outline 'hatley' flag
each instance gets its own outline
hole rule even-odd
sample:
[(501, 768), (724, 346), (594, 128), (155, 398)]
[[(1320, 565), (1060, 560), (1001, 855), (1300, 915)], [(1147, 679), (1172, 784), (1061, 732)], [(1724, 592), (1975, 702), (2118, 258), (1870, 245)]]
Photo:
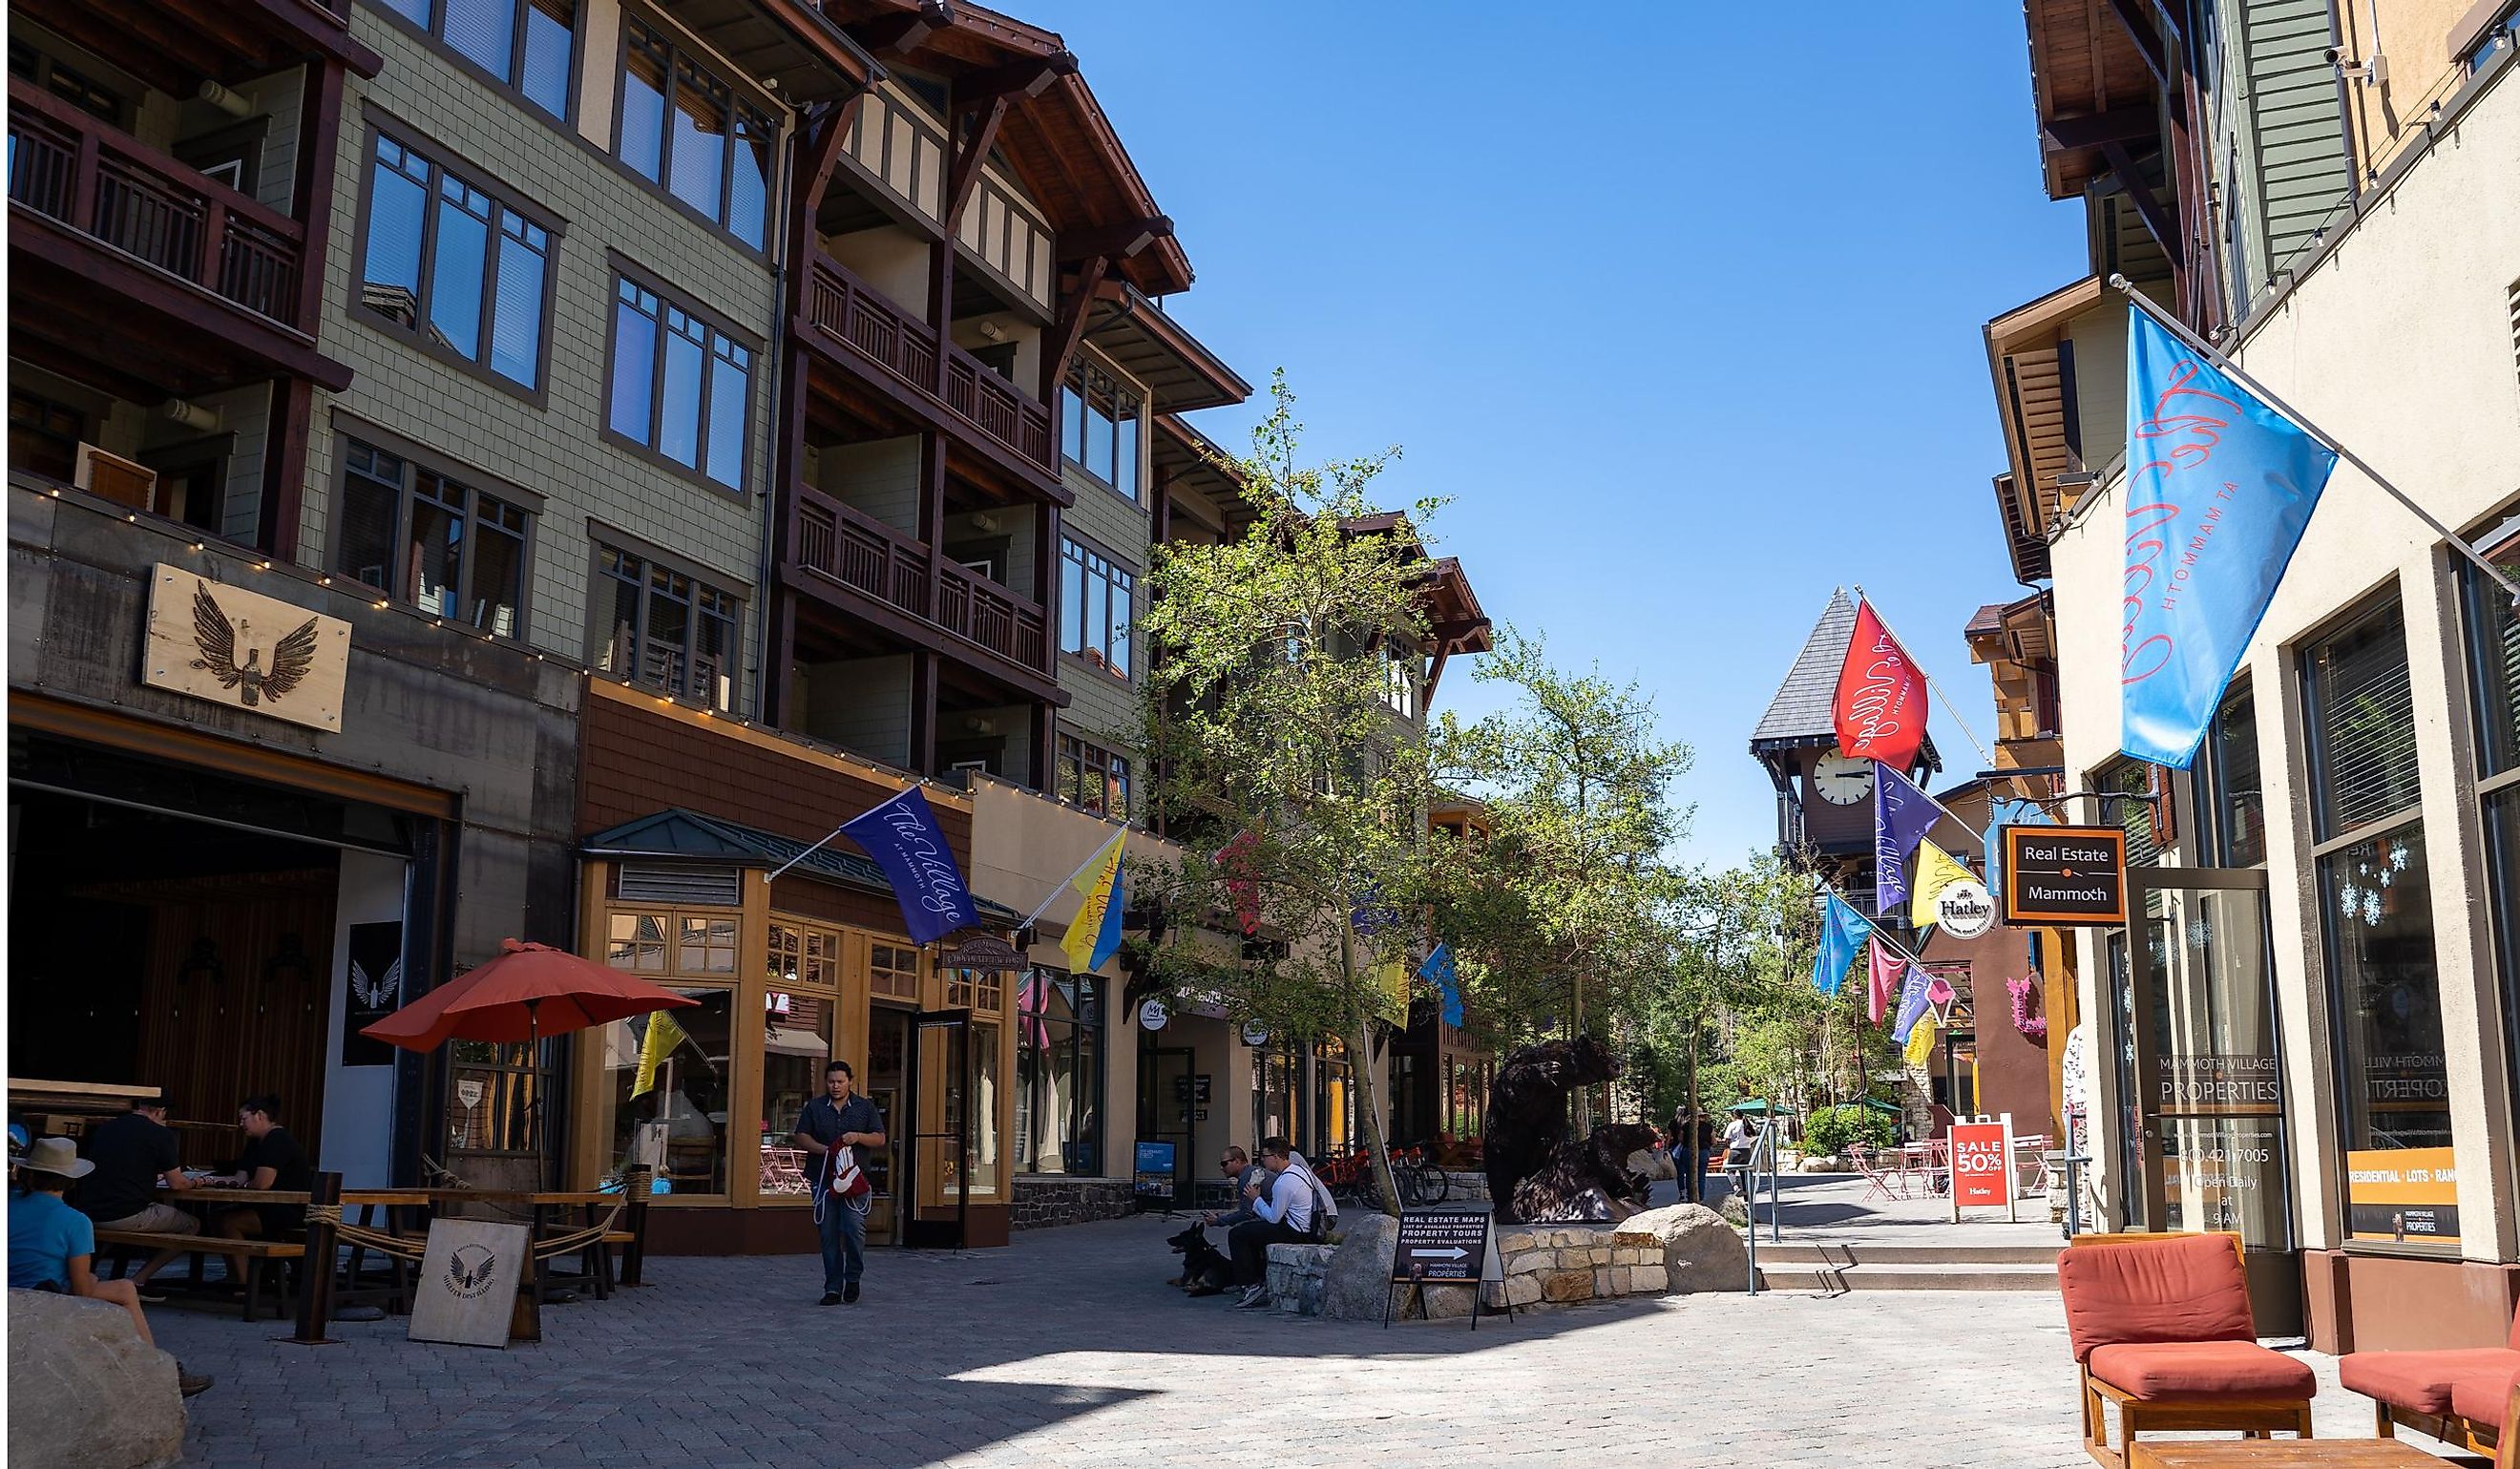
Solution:
[(959, 928), (977, 925), (979, 917), (976, 905), (942, 831), (919, 787), (914, 784), (839, 827), (884, 870), (904, 916), (907, 932), (915, 944), (926, 944)]
[(1462, 1000), (1459, 987), (1456, 963), (1447, 943), (1439, 942), (1418, 972), (1418, 976), (1434, 984), (1439, 992), (1443, 1024), (1456, 1027), (1463, 1025), (1465, 1018)]
[(1826, 908), (1822, 920), (1820, 946), (1812, 975), (1812, 983), (1824, 995), (1836, 996), (1860, 949), (1872, 936), (1873, 924), (1832, 892), (1827, 895)]
[(1832, 711), (1833, 729), (1841, 753), (1854, 759), (1872, 759), (1905, 771), (1912, 767), (1925, 732), (1928, 693), (1921, 673), (1865, 600), (1859, 601), (1855, 627), (1839, 673)]
[(2338, 458), (2131, 303), (2122, 654), (2122, 752), (2178, 770), (2188, 768), (2228, 686), (2273, 595)]
[(1945, 889), (1956, 882), (1975, 880), (1976, 873), (1929, 840), (1921, 843), (1921, 854), (1911, 915), (1912, 925), (1920, 930), (1933, 926), (1937, 918), (1937, 901)]
[(1894, 766), (1876, 760), (1874, 764), (1874, 792), (1876, 889), (1876, 914), (1895, 913), (1908, 896), (1904, 863), (1940, 818), (1940, 808)]

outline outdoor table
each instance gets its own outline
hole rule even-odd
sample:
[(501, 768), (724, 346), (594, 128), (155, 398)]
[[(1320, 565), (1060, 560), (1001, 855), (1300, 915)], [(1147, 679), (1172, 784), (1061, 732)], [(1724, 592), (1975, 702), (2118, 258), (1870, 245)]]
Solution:
[(158, 1201), (181, 1205), (199, 1203), (211, 1207), (238, 1205), (306, 1206), (310, 1201), (309, 1193), (302, 1190), (262, 1190), (203, 1183), (180, 1190), (159, 1186), (153, 1192)]
[(2129, 1456), (2129, 1469), (2438, 1469), (2444, 1460), (2393, 1440), (2286, 1439), (2282, 1440), (2189, 1442), (2138, 1440)]

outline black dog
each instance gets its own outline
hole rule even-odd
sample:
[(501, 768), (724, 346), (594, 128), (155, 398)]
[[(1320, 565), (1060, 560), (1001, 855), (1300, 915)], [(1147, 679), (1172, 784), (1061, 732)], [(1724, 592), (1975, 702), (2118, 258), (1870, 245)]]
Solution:
[(1192, 1297), (1220, 1294), (1232, 1286), (1233, 1269), (1231, 1260), (1206, 1240), (1203, 1225), (1193, 1224), (1167, 1240), (1172, 1252), (1183, 1257), (1183, 1270), (1169, 1283), (1180, 1287)]

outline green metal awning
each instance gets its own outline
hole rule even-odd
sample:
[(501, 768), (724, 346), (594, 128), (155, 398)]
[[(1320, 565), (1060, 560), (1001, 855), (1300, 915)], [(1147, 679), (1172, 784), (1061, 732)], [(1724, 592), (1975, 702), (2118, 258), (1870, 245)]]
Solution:
[[(672, 808), (611, 827), (583, 839), (580, 851), (586, 857), (690, 862), (779, 869), (856, 889), (892, 896), (893, 889), (879, 866), (860, 853), (836, 847), (839, 838), (808, 853), (809, 843), (681, 809)], [(1023, 919), (1018, 911), (972, 895), (985, 923), (1012, 928)]]

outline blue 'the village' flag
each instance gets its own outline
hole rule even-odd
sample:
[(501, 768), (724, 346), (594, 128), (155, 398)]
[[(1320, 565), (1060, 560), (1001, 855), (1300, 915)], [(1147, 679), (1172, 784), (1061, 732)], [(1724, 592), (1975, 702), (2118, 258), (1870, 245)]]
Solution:
[(2054, 819), (2036, 801), (1997, 797), (1991, 800), (1983, 849), (1988, 855), (1984, 879), (1991, 897), (2001, 897), (2002, 845), (2000, 833), (2003, 826), (2011, 824), (2054, 824)]
[(946, 838), (919, 787), (911, 786), (840, 826), (883, 869), (895, 893), (911, 939), (922, 946), (957, 929), (978, 924), (976, 904), (952, 854)]
[(1833, 997), (1838, 994), (1849, 968), (1872, 934), (1872, 923), (1832, 892), (1827, 895), (1826, 911), (1822, 919), (1820, 946), (1811, 979), (1817, 990)]
[(1462, 1026), (1465, 1018), (1455, 962), (1448, 944), (1439, 942), (1418, 972), (1419, 978), (1428, 980), (1436, 986), (1441, 999), (1443, 1023), (1455, 1027)]
[(1894, 913), (1906, 905), (1909, 897), (1904, 864), (1942, 815), (1939, 807), (1922, 791), (1892, 766), (1876, 760), (1873, 764), (1875, 831), (1876, 913)]
[(2130, 756), (2178, 769), (2187, 768), (2338, 460), (2335, 454), (2130, 304), (2121, 749)]

